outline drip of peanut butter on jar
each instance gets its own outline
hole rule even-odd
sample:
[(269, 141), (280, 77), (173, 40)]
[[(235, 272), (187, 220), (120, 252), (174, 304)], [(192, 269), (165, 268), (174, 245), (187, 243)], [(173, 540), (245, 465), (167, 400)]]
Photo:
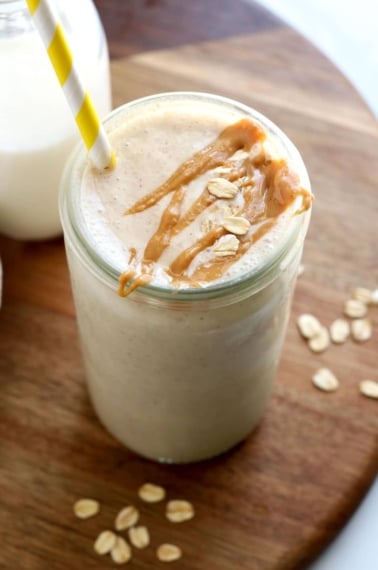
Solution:
[[(248, 119), (242, 119), (224, 129), (215, 141), (196, 153), (182, 164), (177, 169), (163, 184), (139, 200), (126, 211), (124, 215), (135, 215), (155, 205), (167, 195), (171, 195), (170, 201), (161, 216), (158, 228), (146, 244), (142, 258), (138, 260), (136, 250), (130, 251), (129, 267), (119, 278), (119, 296), (128, 296), (136, 289), (151, 282), (154, 275), (154, 268), (173, 237), (182, 231), (218, 200), (217, 196), (211, 193), (206, 185), (203, 191), (185, 213), (180, 212), (188, 183), (204, 173), (218, 168), (224, 179), (235, 184), (240, 195), (242, 205), (234, 209), (233, 215), (247, 219), (251, 228), (246, 234), (238, 237), (238, 247), (228, 255), (216, 256), (197, 265), (190, 275), (188, 271), (192, 263), (205, 249), (213, 247), (218, 240), (229, 233), (223, 225), (217, 224), (180, 253), (165, 269), (175, 287), (203, 287), (223, 276), (230, 266), (237, 262), (253, 245), (275, 226), (280, 215), (284, 212), (300, 197), (301, 205), (294, 215), (301, 214), (310, 208), (313, 198), (309, 191), (301, 187), (299, 177), (284, 159), (273, 159), (265, 152), (262, 144), (266, 139), (266, 133), (260, 126)], [(242, 152), (243, 159), (238, 162), (238, 168), (231, 167), (230, 159), (238, 151)]]

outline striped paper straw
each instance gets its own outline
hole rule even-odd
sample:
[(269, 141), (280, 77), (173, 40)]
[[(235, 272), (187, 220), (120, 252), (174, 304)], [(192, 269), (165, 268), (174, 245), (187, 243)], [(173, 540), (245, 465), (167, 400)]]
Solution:
[(89, 153), (90, 158), (95, 167), (102, 169), (114, 166), (116, 161), (114, 153), (111, 149), (110, 144), (88, 91), (85, 90), (75, 67), (72, 54), (60, 21), (55, 9), (49, 0), (26, 0), (30, 12), (45, 46), (52, 65), (75, 119), (83, 140)]

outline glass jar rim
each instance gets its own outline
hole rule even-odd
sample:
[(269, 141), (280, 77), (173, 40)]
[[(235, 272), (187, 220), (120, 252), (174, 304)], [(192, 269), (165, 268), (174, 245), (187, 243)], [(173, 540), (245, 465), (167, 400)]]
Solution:
[[(308, 222), (310, 211), (292, 218), (284, 242), (263, 264), (230, 279), (201, 288), (184, 288), (178, 289), (150, 284), (138, 288), (131, 296), (135, 300), (165, 301), (182, 302), (205, 301), (233, 295), (241, 299), (252, 290), (257, 292), (272, 281), (286, 256), (296, 242), (303, 224)], [(82, 176), (88, 161), (87, 153), (80, 142), (72, 153), (67, 163), (62, 179), (60, 195), (60, 214), (66, 240), (70, 242), (90, 271), (117, 290), (120, 273), (98, 253), (80, 226), (85, 224), (84, 219), (80, 217), (80, 209), (79, 205), (80, 191), (73, 195), (73, 187), (81, 185)], [(306, 168), (296, 147), (280, 128), (262, 114), (250, 107), (233, 99), (210, 93), (178, 91), (154, 94), (131, 101), (113, 110), (104, 120), (105, 129), (121, 114), (128, 109), (163, 100), (187, 100), (191, 98), (228, 106), (252, 118), (262, 125), (264, 129), (278, 137), (288, 155), (300, 169), (306, 181), (306, 186), (310, 191), (310, 184)], [(71, 174), (76, 172), (74, 185)]]

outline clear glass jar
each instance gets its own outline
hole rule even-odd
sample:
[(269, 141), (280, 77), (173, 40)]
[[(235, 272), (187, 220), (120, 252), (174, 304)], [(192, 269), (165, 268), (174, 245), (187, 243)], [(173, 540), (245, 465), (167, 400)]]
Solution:
[[(0, 232), (17, 239), (36, 240), (51, 238), (61, 234), (58, 206), (58, 196), (59, 184), (64, 165), (70, 152), (79, 139), (78, 130), (62, 91), (47, 56), (45, 48), (33, 24), (24, 0), (0, 0), (0, 74), (2, 78), (0, 97)], [(57, 0), (57, 7), (78, 67), (102, 117), (111, 111), (111, 97), (108, 50), (103, 29), (92, 0)]]
[[(310, 211), (292, 218), (285, 238), (260, 266), (234, 279), (204, 288), (176, 290), (148, 285), (137, 290), (125, 299), (117, 295), (119, 272), (101, 256), (94, 246), (83, 220), (80, 195), (81, 182), (86, 163), (86, 156), (82, 149), (76, 149), (67, 166), (62, 183), (60, 207), (88, 385), (94, 406), (102, 422), (115, 437), (131, 449), (146, 457), (165, 462), (190, 462), (205, 459), (224, 452), (248, 436), (261, 418), (269, 396), (278, 365), (288, 319), (292, 294), (310, 215)], [(114, 111), (104, 122), (109, 132), (127, 118), (129, 112), (143, 112), (151, 100), (171, 100), (206, 101), (225, 108), (232, 107), (263, 125), (271, 137), (278, 139), (299, 171), (306, 188), (310, 188), (306, 170), (298, 151), (279, 129), (259, 113), (234, 101), (211, 95), (191, 93), (174, 93), (159, 95), (132, 102)]]

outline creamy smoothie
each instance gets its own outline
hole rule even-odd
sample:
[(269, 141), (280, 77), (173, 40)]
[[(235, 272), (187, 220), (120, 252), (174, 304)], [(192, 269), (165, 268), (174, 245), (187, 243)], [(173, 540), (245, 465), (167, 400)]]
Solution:
[(248, 435), (262, 416), (275, 376), (288, 317), (291, 294), (301, 254), (312, 199), (307, 173), (297, 151), (281, 131), (258, 113), (229, 100), (206, 94), (165, 94), (135, 102), (116, 111), (106, 123), (112, 145), (118, 160), (114, 170), (99, 172), (88, 165), (80, 152), (73, 157), (67, 169), (62, 191), (62, 217), (89, 389), (97, 414), (111, 433), (126, 445), (145, 456), (163, 461), (188, 462), (207, 458), (227, 450)]
[[(43, 44), (28, 15), (26, 6), (21, 2), (15, 2), (14, 12), (9, 13), (9, 27), (5, 25), (1, 17), (8, 15), (0, 8), (0, 75), (3, 79), (0, 94), (0, 232), (14, 238), (34, 240), (55, 237), (61, 233), (58, 206), (58, 194), (60, 179), (66, 159), (79, 138), (74, 120), (47, 56)], [(75, 22), (76, 27), (81, 24), (80, 34), (70, 34), (76, 60), (101, 116), (107, 115), (111, 108), (109, 64), (106, 42), (92, 5), (85, 1), (79, 10), (70, 0), (71, 13), (63, 13), (65, 20), (77, 11), (75, 18), (85, 17), (88, 33), (84, 41), (82, 37), (82, 22)]]

